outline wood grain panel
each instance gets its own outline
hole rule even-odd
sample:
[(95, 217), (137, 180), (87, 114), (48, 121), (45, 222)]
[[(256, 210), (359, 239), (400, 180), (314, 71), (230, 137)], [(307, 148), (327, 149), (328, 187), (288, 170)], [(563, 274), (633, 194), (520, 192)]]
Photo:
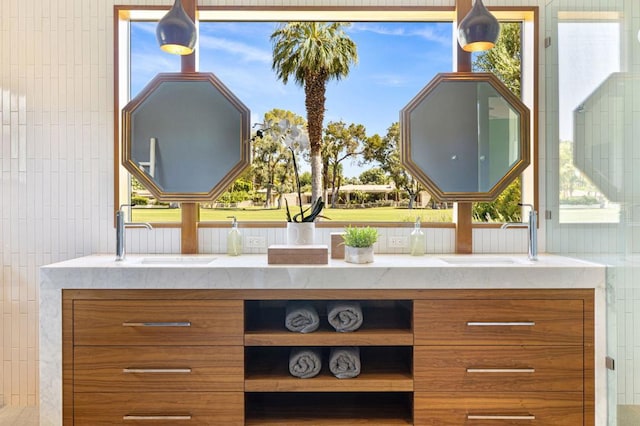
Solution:
[(63, 388), (62, 392), (63, 402), (62, 410), (63, 420), (63, 424), (68, 425), (73, 425), (73, 370), (74, 366), (73, 349), (73, 300), (69, 291), (63, 290), (62, 293), (62, 365), (63, 373), (62, 384)]
[(584, 426), (595, 426), (595, 331), (595, 311), (594, 290), (590, 290), (590, 296), (585, 298), (584, 309), (584, 405)]
[(302, 379), (291, 376), (288, 371), (283, 370), (269, 373), (256, 373), (246, 378), (245, 387), (246, 392), (336, 392), (340, 391), (351, 392), (413, 392), (413, 379), (410, 373), (392, 372), (362, 372), (358, 377), (350, 379), (338, 379), (327, 370), (323, 371), (319, 375), (309, 379)]
[(416, 390), (431, 391), (523, 392), (536, 391), (563, 391), (568, 392), (583, 391), (583, 349), (578, 346), (434, 346), (427, 347), (415, 346), (414, 369), (416, 381)]
[(199, 211), (199, 203), (189, 203), (183, 202), (181, 205), (181, 254), (198, 254), (198, 233)]
[[(422, 300), (414, 303), (415, 345), (583, 345), (583, 300)], [(468, 323), (495, 323), (532, 323), (532, 325), (515, 325), (475, 326)]]
[[(239, 392), (226, 393), (220, 392), (205, 393), (195, 392), (174, 393), (170, 392), (157, 392), (153, 393), (75, 393), (75, 426), (92, 426), (121, 424), (167, 426), (173, 426), (182, 424), (195, 425), (224, 426), (239, 426), (244, 424), (244, 400), (243, 393)], [(158, 418), (146, 420), (124, 420), (124, 416), (145, 416)], [(177, 420), (176, 416), (183, 417), (190, 416), (190, 420)], [(163, 421), (162, 416), (167, 416)]]
[(404, 346), (413, 344), (413, 332), (410, 330), (388, 329), (360, 329), (353, 332), (345, 333), (339, 333), (335, 331), (318, 331), (311, 333), (295, 333), (284, 331), (264, 330), (247, 332), (245, 336), (245, 344), (248, 346), (370, 346), (374, 345), (379, 346)]
[[(74, 345), (243, 345), (243, 305), (241, 301), (188, 300), (77, 300), (74, 304)], [(124, 323), (147, 323), (190, 322), (190, 327), (163, 326), (123, 326)]]
[[(485, 426), (520, 426), (524, 425), (543, 426), (574, 426), (583, 424), (583, 418), (582, 393), (546, 393), (542, 392), (534, 393), (517, 393), (513, 394), (503, 393), (432, 393), (418, 392), (415, 397), (414, 418), (415, 425), (426, 426), (458, 426), (462, 425)], [(494, 418), (480, 419), (470, 419), (469, 416), (486, 416)], [(501, 416), (521, 417), (519, 419), (509, 419)]]
[(456, 228), (456, 244), (455, 246), (457, 254), (471, 254), (473, 251), (473, 228), (472, 223), (473, 219), (472, 214), (472, 203), (468, 202), (458, 202), (457, 205)]
[(242, 346), (182, 346), (178, 347), (162, 346), (121, 346), (107, 347), (81, 346), (74, 349), (75, 370), (74, 375), (74, 392), (112, 392), (157, 391), (167, 392), (184, 391), (233, 391), (242, 392), (244, 387), (244, 351)]
[(83, 290), (64, 290), (68, 297), (78, 300), (97, 300), (101, 299), (114, 300), (192, 300), (229, 300), (234, 299), (251, 301), (262, 300), (410, 300), (415, 299), (438, 300), (484, 300), (489, 299), (498, 301), (514, 299), (537, 299), (554, 300), (577, 299), (593, 297), (593, 289), (489, 289), (467, 290), (419, 289), (414, 290), (400, 289), (380, 289), (376, 290), (358, 289), (333, 290), (313, 289), (245, 289), (241, 290), (217, 289), (171, 289), (161, 290), (157, 289), (137, 290), (81, 289)]

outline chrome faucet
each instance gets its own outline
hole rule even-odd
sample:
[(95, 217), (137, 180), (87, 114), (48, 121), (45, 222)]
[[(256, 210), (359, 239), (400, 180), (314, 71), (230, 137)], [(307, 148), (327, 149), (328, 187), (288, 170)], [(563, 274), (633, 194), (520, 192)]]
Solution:
[(533, 205), (529, 204), (525, 204), (519, 203), (519, 206), (528, 207), (530, 208), (529, 214), (529, 218), (528, 223), (524, 223), (520, 222), (514, 223), (512, 222), (503, 224), (501, 228), (504, 229), (511, 227), (519, 227), (525, 225), (528, 231), (528, 256), (529, 260), (538, 260), (537, 237), (537, 213), (535, 210)]
[(125, 213), (123, 207), (132, 206), (128, 204), (124, 204), (120, 206), (120, 209), (116, 213), (116, 261), (121, 261), (125, 259), (125, 241), (126, 237), (125, 230), (126, 227), (144, 227), (150, 230), (154, 228), (148, 223), (141, 222), (137, 223), (129, 222), (125, 222)]

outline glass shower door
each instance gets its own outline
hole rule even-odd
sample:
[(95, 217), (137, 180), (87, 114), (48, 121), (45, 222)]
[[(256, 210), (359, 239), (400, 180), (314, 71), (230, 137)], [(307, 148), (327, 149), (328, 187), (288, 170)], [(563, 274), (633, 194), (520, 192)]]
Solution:
[(596, 0), (585, 2), (553, 0), (545, 8), (545, 35), (548, 46), (545, 51), (546, 123), (546, 209), (551, 219), (546, 221), (546, 251), (602, 262), (609, 265), (607, 276), (607, 340), (606, 355), (615, 361), (615, 368), (607, 371), (608, 407), (606, 422), (610, 425), (630, 426), (640, 424), (640, 117), (640, 8), (637, 0)]

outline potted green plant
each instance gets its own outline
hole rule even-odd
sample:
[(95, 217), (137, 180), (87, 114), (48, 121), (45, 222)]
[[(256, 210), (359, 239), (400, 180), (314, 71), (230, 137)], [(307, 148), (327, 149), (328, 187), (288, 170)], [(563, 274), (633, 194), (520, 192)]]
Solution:
[(368, 227), (355, 227), (349, 226), (345, 228), (344, 236), (342, 234), (345, 246), (345, 261), (351, 263), (373, 263), (373, 244), (378, 240), (378, 232), (376, 229)]

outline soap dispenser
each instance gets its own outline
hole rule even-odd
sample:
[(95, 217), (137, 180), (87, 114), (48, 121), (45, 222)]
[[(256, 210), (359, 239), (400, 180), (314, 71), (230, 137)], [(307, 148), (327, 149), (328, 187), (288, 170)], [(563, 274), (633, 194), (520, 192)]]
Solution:
[(425, 249), (426, 243), (425, 236), (421, 228), (420, 217), (417, 217), (415, 223), (414, 229), (411, 233), (410, 238), (410, 254), (413, 256), (421, 256), (425, 254)]
[(237, 256), (241, 254), (242, 250), (242, 237), (238, 228), (237, 220), (235, 216), (230, 216), (227, 218), (232, 218), (232, 227), (228, 234), (227, 243), (227, 254), (231, 256)]

